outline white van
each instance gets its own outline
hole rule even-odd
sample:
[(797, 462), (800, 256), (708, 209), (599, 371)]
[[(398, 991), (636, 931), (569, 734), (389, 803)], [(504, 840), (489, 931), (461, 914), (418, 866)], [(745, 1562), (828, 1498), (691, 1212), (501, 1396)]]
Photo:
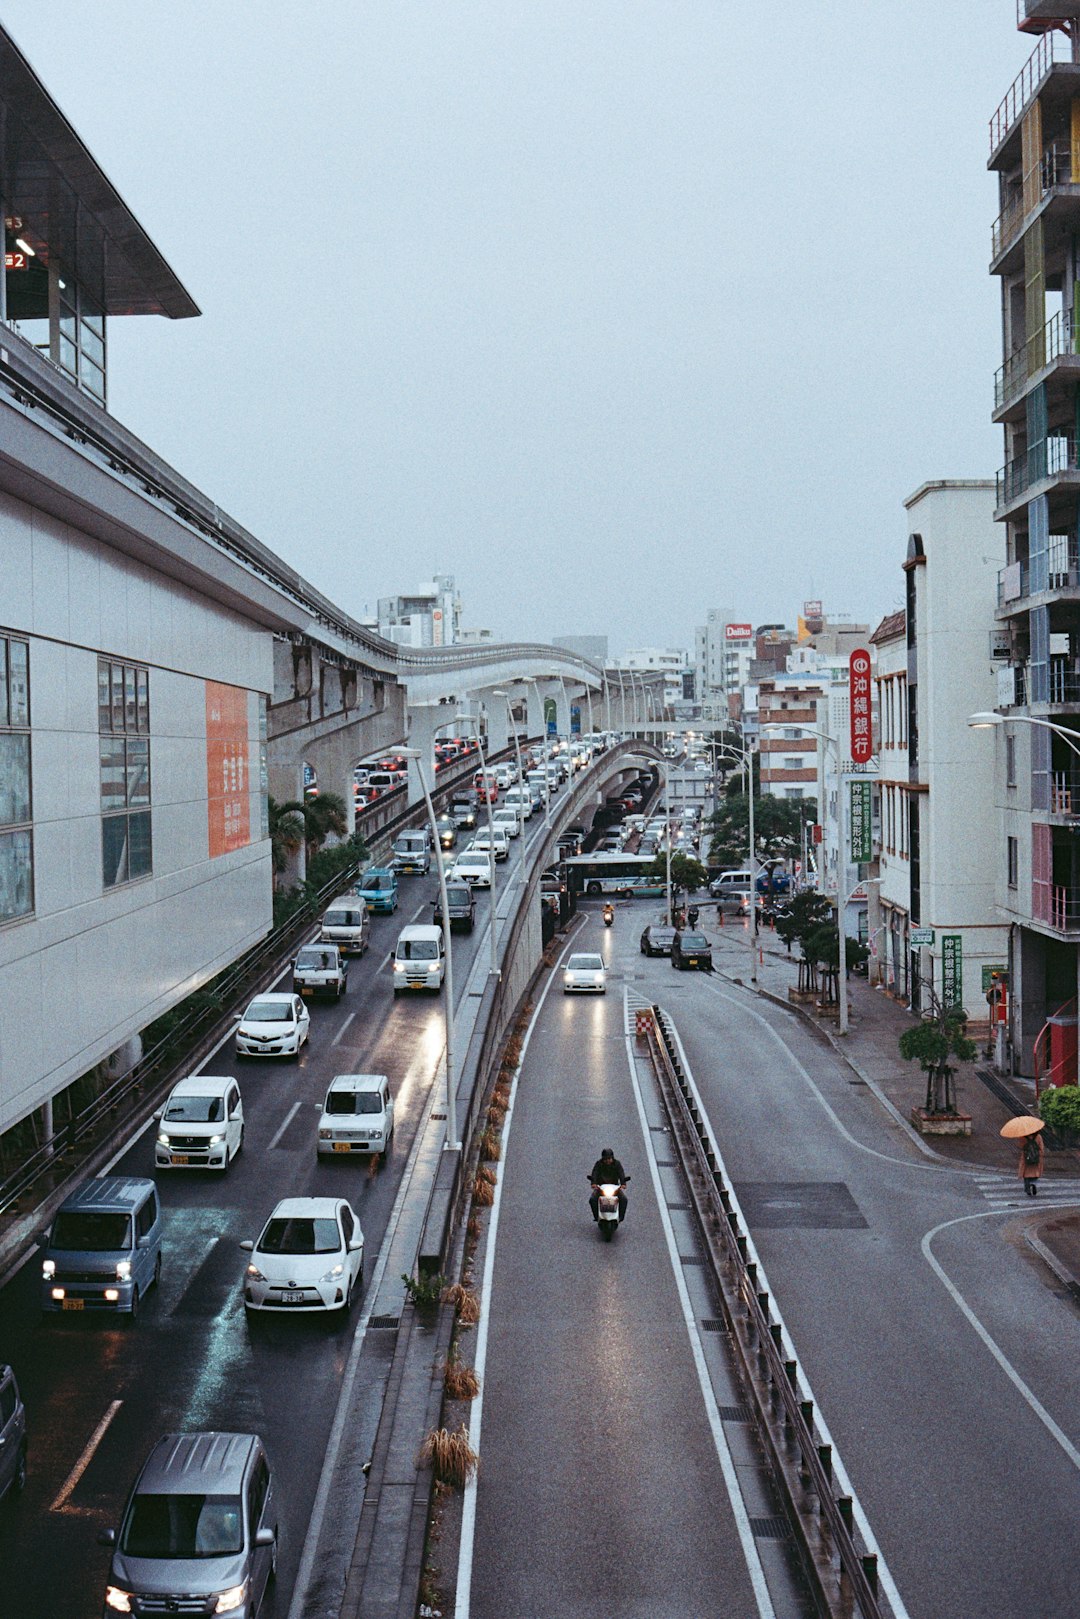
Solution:
[(753, 888), (753, 876), (749, 870), (729, 870), (721, 873), (709, 883), (709, 892), (715, 899), (725, 894), (738, 892), (750, 894)]
[(431, 850), (430, 835), (426, 828), (408, 830), (400, 833), (393, 843), (392, 849), (391, 868), (400, 873), (412, 873), (427, 874), (431, 864)]
[(388, 1151), (394, 1127), (394, 1101), (387, 1076), (379, 1074), (342, 1074), (334, 1077), (325, 1098), (317, 1135), (317, 1155), (361, 1153), (384, 1154)]
[(173, 1089), (163, 1109), (157, 1114), (159, 1129), (155, 1145), (155, 1167), (160, 1168), (211, 1168), (224, 1172), (243, 1147), (244, 1115), (238, 1084), (234, 1077), (198, 1074), (181, 1080)]
[(367, 947), (370, 933), (370, 923), (366, 903), (357, 897), (345, 896), (332, 902), (321, 919), (320, 942), (337, 945), (342, 954), (362, 956)]
[(413, 924), (404, 927), (399, 935), (393, 958), (393, 987), (395, 995), (405, 989), (441, 989), (445, 972), (443, 929), (432, 924)]
[(524, 822), (529, 820), (533, 812), (533, 798), (531, 792), (521, 787), (512, 787), (507, 793), (500, 808), (500, 813), (510, 809), (515, 810)]

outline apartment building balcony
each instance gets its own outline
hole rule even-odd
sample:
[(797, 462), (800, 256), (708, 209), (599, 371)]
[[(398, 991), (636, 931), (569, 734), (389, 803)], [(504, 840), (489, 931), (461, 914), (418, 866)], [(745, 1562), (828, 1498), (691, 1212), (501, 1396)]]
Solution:
[(1062, 141), (1050, 144), (1043, 151), (1034, 180), (1037, 188), (1037, 198), (1032, 201), (1024, 186), (1018, 185), (992, 226), (990, 270), (992, 274), (1011, 275), (1020, 271), (1024, 263), (1023, 236), (1035, 218), (1042, 217), (1044, 224), (1044, 249), (1047, 262), (1052, 262), (1076, 227), (1080, 209), (1080, 183), (1076, 183), (1073, 176), (1071, 143)]
[(989, 122), (990, 156), (988, 166), (991, 170), (1008, 168), (1017, 165), (1020, 153), (1020, 127), (1025, 113), (1037, 95), (1043, 101), (1044, 115), (1053, 115), (1060, 105), (1063, 115), (1080, 79), (1080, 68), (1072, 62), (1070, 41), (1060, 32), (1050, 30), (1043, 33), (1030, 57), (1009, 88)]
[(1080, 818), (1080, 771), (1071, 768), (1050, 771), (1050, 814), (1073, 819)]
[(1063, 310), (1056, 313), (1044, 326), (1008, 357), (995, 374), (995, 399), (993, 417), (996, 422), (1023, 421), (1025, 396), (1039, 383), (1046, 383), (1049, 389), (1074, 387), (1080, 379), (1080, 332), (1070, 310)]
[[(1047, 494), (1051, 501), (1051, 521), (1057, 516), (1058, 521), (1075, 520), (1076, 498), (1080, 490), (1080, 450), (1075, 432), (1053, 432), (1029, 448), (997, 472), (995, 520), (1004, 520), (1038, 495)], [(1054, 510), (1055, 496), (1060, 508), (1064, 497), (1068, 509)]]

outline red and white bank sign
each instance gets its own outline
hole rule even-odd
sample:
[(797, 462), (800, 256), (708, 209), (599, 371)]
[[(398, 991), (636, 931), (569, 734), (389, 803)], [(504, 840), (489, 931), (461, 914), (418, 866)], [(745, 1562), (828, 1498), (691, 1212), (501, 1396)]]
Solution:
[(871, 661), (869, 651), (858, 647), (851, 653), (849, 663), (850, 733), (850, 752), (853, 763), (864, 764), (871, 760), (873, 750), (871, 712)]

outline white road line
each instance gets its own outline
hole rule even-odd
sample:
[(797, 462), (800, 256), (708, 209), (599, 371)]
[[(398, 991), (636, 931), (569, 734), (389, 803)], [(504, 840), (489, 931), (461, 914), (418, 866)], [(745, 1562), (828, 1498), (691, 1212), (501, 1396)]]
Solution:
[(1067, 1437), (1011, 1363), (983, 1325), (932, 1252), (933, 1239), (941, 1232), (973, 1220), (991, 1218), (996, 1211), (988, 1211), (944, 1222), (927, 1233), (920, 1243), (923, 1255), (960, 1311), (966, 1318), (998, 1365), (1076, 1469), (1080, 1470), (1080, 1452)]
[(110, 1404), (57, 1496), (52, 1503), (49, 1510), (55, 1512), (62, 1511), (87, 1468), (108, 1427), (123, 1403), (120, 1399)]
[(331, 1042), (331, 1046), (337, 1046), (343, 1038), (347, 1030), (354, 1020), (357, 1014), (354, 1012), (348, 1015), (337, 1034)]
[(274, 1149), (278, 1144), (292, 1120), (303, 1104), (298, 1100), (293, 1105), (285, 1117), (281, 1125), (268, 1145), (268, 1150)]
[(666, 1204), (644, 1102), (636, 1071), (635, 1052), (632, 1037), (625, 1032), (624, 1043), (635, 1100), (658, 1211), (665, 1234), (673, 1276), (678, 1294), (706, 1412), (748, 1574), (759, 1614), (765, 1619), (775, 1619), (775, 1611), (739, 1482), (738, 1472), (728, 1444), (687, 1287), (673, 1227)]
[[(519, 1064), (512, 1081), (508, 1108), (504, 1117), (502, 1143), (503, 1157), (497, 1169), (497, 1181), (489, 1226), (481, 1293), (481, 1312), (478, 1326), (474, 1366), (480, 1385), (480, 1391), (471, 1404), (469, 1430), (471, 1447), (479, 1451), (483, 1411), (484, 1387), (496, 1243), (501, 1206), (506, 1156), (519, 1078), (533, 1033), (558, 970), (571, 946), (572, 938), (568, 938), (538, 1002), (523, 1039)], [(475, 1475), (466, 1486), (463, 1500), (456, 1588), (455, 1619), (469, 1619), (476, 1515), (477, 1481)]]

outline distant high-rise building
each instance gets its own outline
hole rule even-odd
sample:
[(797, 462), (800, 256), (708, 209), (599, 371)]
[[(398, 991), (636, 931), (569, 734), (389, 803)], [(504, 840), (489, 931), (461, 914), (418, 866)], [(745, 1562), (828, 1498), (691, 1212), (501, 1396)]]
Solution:
[(739, 618), (733, 608), (708, 609), (705, 623), (695, 631), (695, 666), (697, 698), (703, 719), (726, 723), (733, 714), (733, 699), (737, 697), (749, 676), (754, 650), (753, 625), (744, 618)]

